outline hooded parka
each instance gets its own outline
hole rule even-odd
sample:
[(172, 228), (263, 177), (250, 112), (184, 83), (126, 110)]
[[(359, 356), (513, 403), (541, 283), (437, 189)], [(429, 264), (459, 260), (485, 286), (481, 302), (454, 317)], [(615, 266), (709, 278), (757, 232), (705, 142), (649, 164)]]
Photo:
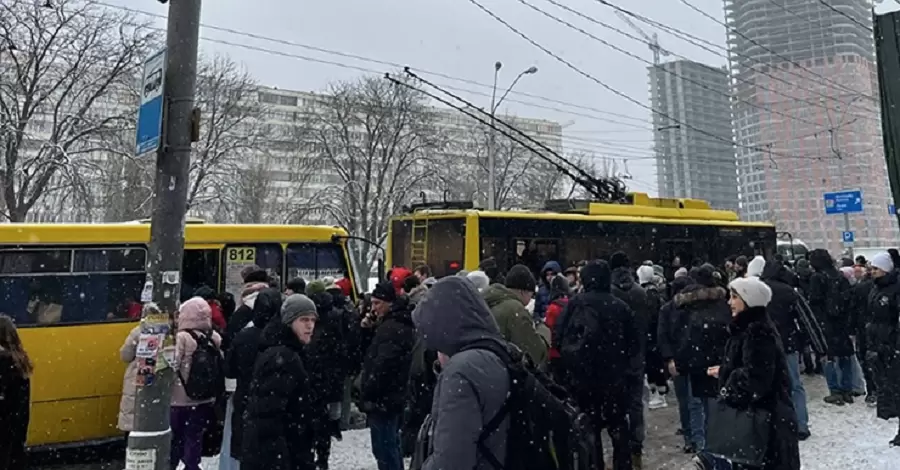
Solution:
[(877, 416), (885, 420), (900, 417), (900, 356), (897, 352), (900, 347), (900, 326), (900, 284), (897, 271), (894, 271), (874, 280), (874, 286), (868, 297), (868, 306), (870, 322), (866, 328), (866, 340), (869, 356), (867, 365), (872, 367), (877, 384)]
[[(450, 357), (443, 367), (435, 391), (431, 414), (434, 424), (431, 438), (432, 448), (429, 457), (423, 465), (423, 470), (462, 469), (489, 470), (493, 468), (478, 449), (477, 442), (483, 429), (498, 412), (506, 400), (509, 389), (509, 379), (506, 365), (496, 354), (485, 349), (465, 349), (470, 346), (491, 342), (502, 348), (506, 347), (493, 316), (482, 298), (469, 282), (457, 277), (448, 277), (434, 284), (428, 296), (415, 310), (413, 317), (428, 349), (436, 350)], [(508, 425), (507, 419), (484, 442), (488, 451), (502, 463), (506, 455), (506, 440)]]

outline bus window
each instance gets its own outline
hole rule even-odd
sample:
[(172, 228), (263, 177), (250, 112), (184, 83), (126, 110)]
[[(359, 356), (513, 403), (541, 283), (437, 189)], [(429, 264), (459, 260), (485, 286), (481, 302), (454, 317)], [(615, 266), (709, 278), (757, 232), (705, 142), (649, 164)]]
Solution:
[(73, 249), (54, 249), (23, 251), (8, 251), (0, 254), (0, 299), (3, 303), (3, 312), (12, 315), (19, 324), (70, 324), (132, 318), (140, 315), (139, 295), (145, 279), (146, 251), (144, 247), (86, 247)]
[(289, 280), (299, 276), (308, 282), (328, 276), (337, 280), (343, 278), (348, 272), (343, 251), (341, 245), (320, 243), (296, 243), (288, 244), (286, 257), (287, 261), (287, 272)]
[[(62, 319), (63, 323), (82, 322), (97, 322), (109, 319), (136, 319), (140, 314), (140, 293), (145, 281), (146, 249), (142, 247), (116, 247), (114, 248), (92, 248), (76, 249), (74, 252), (72, 277), (62, 278), (64, 297), (64, 305)], [(75, 295), (79, 298), (69, 298)]]
[(72, 251), (68, 249), (36, 249), (32, 250), (3, 250), (0, 255), (0, 312), (9, 315), (20, 325), (46, 324), (59, 323), (62, 319), (64, 299), (61, 277), (68, 276), (71, 271), (71, 261)]
[(266, 244), (254, 244), (226, 245), (221, 262), (224, 281), (224, 289), (236, 298), (240, 297), (243, 286), (243, 280), (241, 276), (241, 271), (248, 266), (256, 265), (267, 272), (270, 278), (270, 282), (277, 284), (279, 288), (283, 283), (283, 252), (280, 244), (270, 243)]
[(184, 301), (192, 297), (199, 287), (206, 286), (212, 288), (215, 292), (220, 292), (219, 279), (219, 250), (215, 249), (193, 249), (185, 248), (182, 263), (182, 276), (181, 293), (180, 298)]

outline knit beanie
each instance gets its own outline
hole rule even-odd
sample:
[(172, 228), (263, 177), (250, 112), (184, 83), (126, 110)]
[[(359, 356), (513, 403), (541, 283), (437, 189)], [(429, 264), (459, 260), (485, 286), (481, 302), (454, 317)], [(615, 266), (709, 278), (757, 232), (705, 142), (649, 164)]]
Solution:
[(729, 284), (729, 288), (740, 296), (748, 308), (761, 307), (766, 307), (772, 299), (772, 292), (768, 285), (756, 277), (747, 277), (745, 278), (737, 278)]
[(611, 255), (609, 262), (609, 266), (612, 271), (618, 268), (625, 267), (629, 267), (629, 260), (627, 255), (623, 252), (619, 251)]
[(305, 316), (311, 316), (318, 317), (315, 303), (308, 297), (302, 294), (292, 294), (283, 301), (281, 309), (281, 319), (283, 324), (288, 325), (292, 324), (296, 319)]
[(397, 295), (392, 282), (390, 281), (383, 281), (375, 286), (372, 292), (371, 297), (387, 302), (392, 303), (397, 299)]
[(641, 265), (637, 270), (638, 280), (640, 284), (647, 284), (652, 282), (655, 274), (653, 267), (649, 265)]
[(755, 256), (749, 263), (747, 269), (747, 276), (759, 277), (761, 276), (765, 266), (765, 259), (761, 256)]
[(266, 271), (261, 269), (257, 269), (248, 273), (244, 278), (244, 283), (257, 283), (255, 282), (264, 283), (269, 283), (269, 277)]
[(312, 296), (316, 294), (326, 293), (326, 285), (323, 281), (319, 280), (315, 280), (308, 283), (305, 289), (305, 294), (308, 296)]
[(488, 275), (483, 271), (479, 270), (471, 272), (467, 275), (467, 279), (474, 285), (476, 289), (480, 292), (487, 288), (490, 283), (490, 279)]
[(529, 268), (523, 265), (519, 264), (512, 267), (507, 274), (505, 280), (505, 286), (510, 289), (523, 291), (532, 292), (536, 289), (536, 281), (533, 274)]
[(688, 277), (689, 274), (687, 269), (684, 267), (680, 267), (674, 274), (674, 278)]
[(870, 262), (872, 266), (881, 270), (885, 272), (889, 273), (893, 271), (895, 267), (890, 255), (886, 252), (882, 252), (874, 256)]

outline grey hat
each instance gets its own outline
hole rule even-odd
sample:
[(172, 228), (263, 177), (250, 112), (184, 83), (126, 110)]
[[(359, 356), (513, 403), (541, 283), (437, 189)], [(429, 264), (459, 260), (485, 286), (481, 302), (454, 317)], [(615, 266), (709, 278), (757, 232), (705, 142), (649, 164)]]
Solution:
[(283, 324), (289, 325), (302, 316), (313, 316), (318, 317), (316, 306), (312, 300), (303, 294), (292, 294), (283, 301), (281, 311), (281, 319)]

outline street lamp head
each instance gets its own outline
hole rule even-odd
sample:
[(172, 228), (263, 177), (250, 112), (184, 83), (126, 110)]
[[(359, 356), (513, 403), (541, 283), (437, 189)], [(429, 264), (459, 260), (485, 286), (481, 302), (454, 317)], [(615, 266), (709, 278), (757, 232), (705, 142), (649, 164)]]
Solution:
[(502, 62), (498, 61), (496, 62), (495, 63), (495, 71), (499, 71), (502, 67), (503, 66)]
[(538, 68), (536, 66), (532, 66), (523, 72), (526, 74), (534, 74), (538, 72)]

